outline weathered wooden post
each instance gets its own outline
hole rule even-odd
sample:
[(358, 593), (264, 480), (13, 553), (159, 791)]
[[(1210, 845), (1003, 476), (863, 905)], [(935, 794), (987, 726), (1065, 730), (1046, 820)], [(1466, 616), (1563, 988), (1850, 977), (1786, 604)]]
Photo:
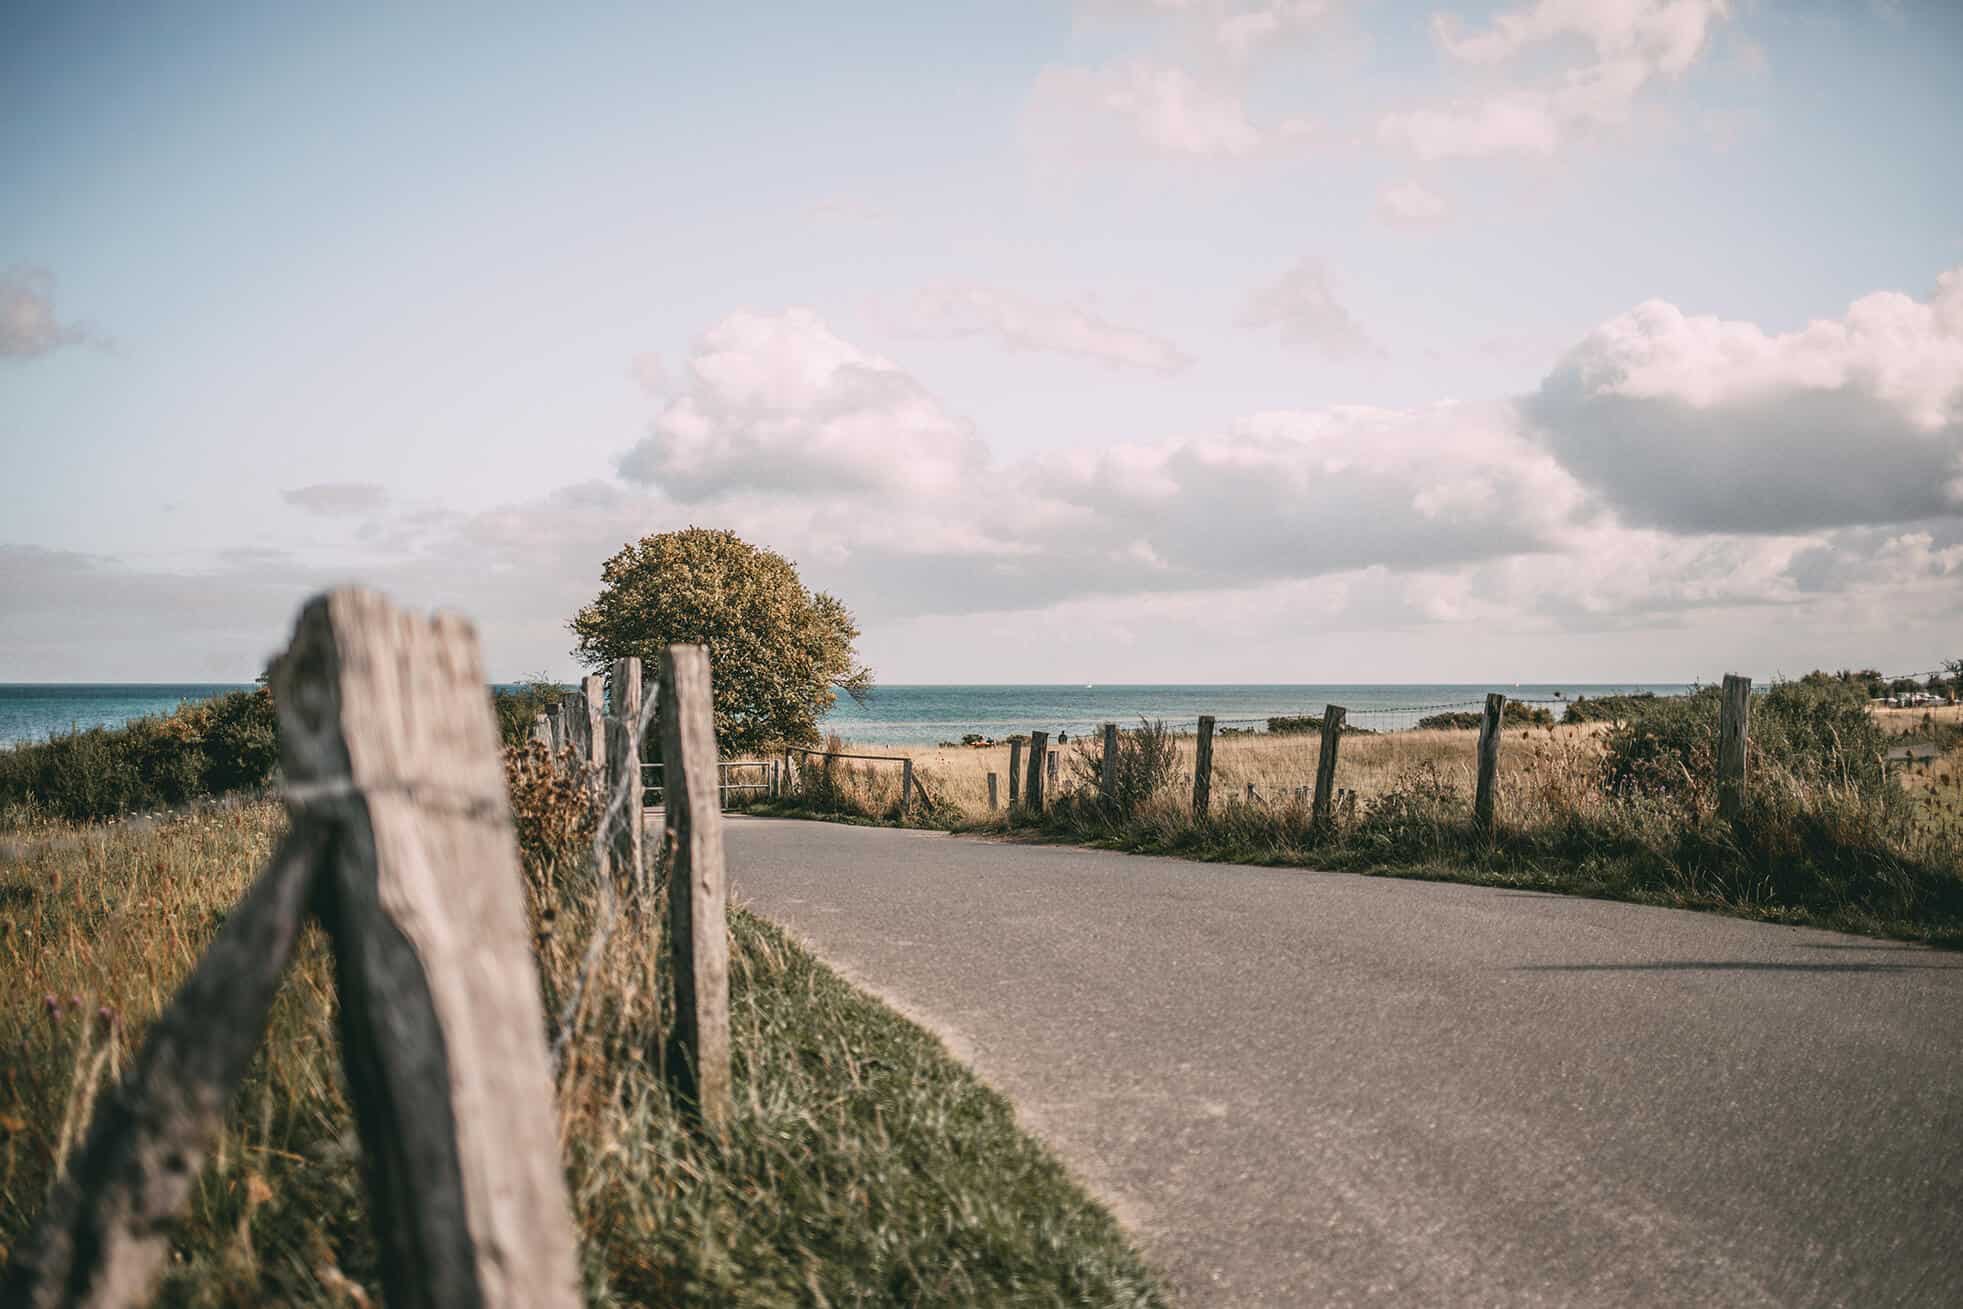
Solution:
[(553, 747), (552, 733), (547, 715), (542, 710), (534, 715), (532, 727), (529, 736), (529, 741), (545, 746), (549, 752)]
[(1486, 697), (1477, 750), (1477, 773), (1474, 812), (1475, 825), (1480, 832), (1490, 837), (1495, 832), (1495, 788), (1506, 697), (1499, 693), (1489, 693)]
[(1023, 743), (1018, 740), (1011, 740), (1009, 744), (1010, 750), (1008, 773), (1009, 778), (1008, 793), (1008, 802), (1011, 810), (1016, 808), (1021, 798), (1021, 785), (1022, 767), (1021, 760)]
[(1046, 753), (1046, 776), (1047, 780), (1044, 793), (1047, 798), (1054, 798), (1059, 792), (1059, 761), (1060, 751), (1050, 748)]
[(530, 951), (518, 858), (474, 630), (460, 618), (407, 616), (376, 593), (344, 589), (311, 602), (299, 617), (292, 647), (273, 672), (283, 760), (297, 823), (330, 822), (339, 832), (316, 901), (335, 950), (346, 1073), (367, 1161), (370, 1203), (389, 1304), (579, 1304), (579, 1263), (561, 1164), (535, 962)]
[(900, 814), (903, 821), (910, 809), (913, 786), (913, 762), (909, 756), (903, 759), (902, 781), (900, 807)]
[[(594, 673), (583, 678), (574, 715), (578, 721), (572, 732), (579, 764), (585, 769), (591, 793), (591, 802), (601, 816), (605, 814), (608, 795), (608, 746), (604, 700), (604, 677)], [(606, 878), (611, 876), (612, 861), (610, 845), (602, 843), (597, 853), (596, 875)]]
[(998, 774), (991, 770), (987, 775), (988, 810), (992, 813), (998, 810)]
[(1215, 720), (1214, 715), (1200, 715), (1198, 722), (1193, 779), (1192, 804), (1194, 818), (1203, 820), (1208, 816), (1211, 784), (1211, 760)]
[(1723, 679), (1718, 754), (1718, 808), (1721, 819), (1735, 820), (1742, 815), (1747, 791), (1747, 759), (1751, 688), (1751, 678), (1728, 673)]
[(1325, 827), (1331, 823), (1338, 750), (1341, 732), (1346, 715), (1346, 708), (1327, 704), (1322, 719), (1315, 790), (1312, 805), (1312, 822), (1319, 827)]
[(1048, 734), (1040, 731), (1031, 731), (1027, 775), (1024, 788), (1024, 805), (1033, 814), (1040, 815), (1044, 812), (1046, 795), (1045, 780)]
[(562, 705), (554, 703), (546, 709), (551, 749), (555, 756), (565, 749), (567, 742)]
[(665, 778), (666, 841), (670, 856), (670, 930), (677, 1010), (675, 1031), (667, 1055), (672, 1082), (711, 1128), (721, 1130), (729, 1115), (730, 1079), (726, 881), (708, 651), (701, 645), (671, 645), (663, 652), (657, 695)]
[(1103, 756), (1101, 761), (1100, 782), (1100, 799), (1107, 808), (1115, 805), (1117, 786), (1117, 763), (1119, 736), (1117, 723), (1108, 721), (1104, 726)]
[[(612, 816), (612, 826), (608, 841), (615, 875), (624, 877), (635, 887), (644, 890), (647, 874), (644, 862), (644, 794), (640, 744), (642, 697), (642, 665), (638, 656), (615, 659), (611, 666), (611, 712), (606, 729), (609, 786), (606, 812)], [(624, 787), (625, 804), (617, 803)]]

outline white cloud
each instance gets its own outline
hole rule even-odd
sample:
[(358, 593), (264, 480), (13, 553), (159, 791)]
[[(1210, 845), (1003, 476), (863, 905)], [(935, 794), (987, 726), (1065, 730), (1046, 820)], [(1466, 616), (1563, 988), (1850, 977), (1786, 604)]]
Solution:
[(909, 327), (919, 335), (959, 337), (989, 335), (1011, 350), (1055, 353), (1094, 360), (1110, 365), (1171, 375), (1185, 369), (1193, 362), (1170, 341), (1142, 330), (1115, 324), (1079, 305), (1039, 300), (1007, 290), (976, 286), (949, 285), (921, 288), (911, 300)]
[(1028, 112), (1032, 132), (1044, 148), (1062, 148), (1079, 154), (1108, 154), (1139, 150), (1167, 156), (1245, 158), (1262, 151), (1270, 139), (1250, 121), (1239, 91), (1206, 83), (1180, 68), (1135, 58), (1106, 68), (1055, 67), (1043, 70), (1032, 90)]
[(281, 498), (290, 504), (321, 515), (348, 515), (374, 511), (384, 506), (388, 499), (385, 489), (380, 484), (363, 482), (335, 482), (313, 484), (283, 491)]
[(0, 358), (26, 358), (46, 354), (67, 345), (89, 342), (95, 338), (86, 329), (59, 321), (53, 298), (54, 278), (48, 271), (32, 268), (0, 269)]
[(1435, 37), (1453, 57), (1472, 63), (1490, 63), (1508, 60), (1527, 47), (1570, 35), (1589, 42), (1599, 60), (1638, 58), (1673, 76), (1687, 69), (1704, 49), (1712, 23), (1728, 15), (1729, 0), (1537, 0), (1532, 4), (1496, 14), (1486, 31), (1467, 33), (1457, 14), (1439, 13), (1431, 20)]
[(664, 360), (658, 352), (642, 352), (634, 357), (630, 364), (630, 375), (644, 392), (651, 396), (662, 396), (668, 392), (672, 381)]
[(1243, 60), (1284, 40), (1319, 28), (1338, 7), (1334, 0), (1110, 0), (1093, 0), (1084, 7), (1095, 13), (1117, 16), (1143, 16), (1175, 20), (1181, 30), (1182, 44), (1197, 55), (1213, 51)]
[[(567, 666), (564, 619), (594, 591), (601, 562), (627, 540), (694, 522), (726, 527), (795, 559), (808, 581), (844, 596), (874, 631), (962, 633), (979, 640), (1008, 614), (1142, 614), (1155, 643), (1176, 628), (1175, 653), (1242, 644), (1273, 662), (1301, 633), (1420, 632), (1449, 662), (1412, 655), (1398, 676), (1481, 675), (1459, 667), (1462, 640), (1529, 661), (1556, 639), (1613, 660), (1622, 633), (1671, 631), (1665, 646), (1777, 650), (1783, 624), (1824, 660), (1874, 658), (1953, 640), (1963, 607), (1963, 514), (1957, 488), (1963, 384), (1963, 270), (1923, 302), (1887, 292), (1858, 300), (1843, 317), (1780, 335), (1647, 303), (1591, 332), (1523, 402), (1263, 412), (1184, 439), (1111, 444), (999, 462), (902, 368), (841, 338), (809, 310), (732, 314), (700, 338), (649, 436), (621, 462), (652, 491), (592, 482), (467, 516), (396, 504), (368, 484), (315, 484), (286, 494), (309, 509), (367, 514), (331, 566), (265, 550), (231, 551), (204, 570), (165, 569), (26, 547), (0, 548), (0, 660), (9, 676), (249, 675), (310, 590), (356, 578), (418, 605), (448, 605), (479, 618), (498, 675)], [(1267, 674), (1208, 656), (1206, 676)]]
[(1390, 225), (1413, 227), (1433, 225), (1443, 221), (1448, 215), (1448, 208), (1444, 200), (1417, 182), (1408, 180), (1386, 186), (1378, 195), (1377, 213), (1380, 220)]
[(1283, 342), (1311, 346), (1335, 359), (1374, 353), (1377, 347), (1351, 313), (1335, 299), (1327, 268), (1321, 260), (1306, 257), (1299, 260), (1274, 283), (1256, 290), (1248, 299), (1238, 320), (1242, 326), (1255, 329), (1277, 327)]
[(1380, 122), (1379, 137), (1385, 144), (1407, 147), (1423, 159), (1469, 158), (1508, 153), (1551, 155), (1561, 141), (1561, 130), (1545, 96), (1538, 93), (1513, 93), (1474, 104), (1460, 104), (1444, 110), (1418, 110), (1388, 115)]
[(944, 494), (958, 487), (984, 454), (968, 423), (948, 415), (926, 389), (898, 367), (839, 338), (810, 310), (794, 308), (776, 314), (732, 313), (698, 340), (686, 364), (686, 389), (659, 414), (648, 437), (622, 457), (619, 471), (630, 481), (656, 485), (679, 501), (706, 500), (733, 488), (805, 495), (849, 491)]
[(1556, 77), (1442, 105), (1390, 113), (1379, 121), (1379, 139), (1430, 159), (1508, 154), (1548, 155), (1580, 131), (1628, 122), (1637, 96), (1657, 78), (1680, 78), (1707, 49), (1712, 25), (1729, 15), (1728, 0), (1537, 0), (1533, 4), (1497, 14), (1487, 29), (1467, 33), (1456, 14), (1434, 16), (1433, 33), (1450, 56), (1473, 66), (1507, 63), (1531, 47), (1567, 39), (1582, 41), (1593, 57), (1567, 66)]
[(1926, 303), (1893, 291), (1865, 295), (1839, 319), (1817, 320), (1797, 331), (1773, 335), (1754, 324), (1688, 315), (1666, 302), (1651, 301), (1594, 329), (1551, 373), (1526, 408), (1548, 449), (1629, 518), (1684, 530), (1762, 532), (1910, 521), (1963, 514), (1963, 268), (1944, 273)]

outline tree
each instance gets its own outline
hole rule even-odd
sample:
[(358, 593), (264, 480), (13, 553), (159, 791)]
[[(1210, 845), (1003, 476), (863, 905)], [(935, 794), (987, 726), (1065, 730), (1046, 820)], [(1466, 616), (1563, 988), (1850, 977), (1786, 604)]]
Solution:
[(719, 744), (726, 750), (748, 751), (775, 744), (814, 744), (818, 738), (818, 722), (835, 703), (837, 690), (862, 700), (872, 687), (872, 672), (857, 661), (854, 645), (859, 633), (850, 613), (836, 597), (806, 590), (791, 562), (725, 531), (691, 527), (685, 530), (651, 535), (625, 547), (603, 565), (601, 593), (569, 623), (578, 643), (573, 656), (592, 669), (618, 657), (639, 656), (651, 672), (662, 649), (673, 643), (707, 644), (712, 664), (714, 722)]

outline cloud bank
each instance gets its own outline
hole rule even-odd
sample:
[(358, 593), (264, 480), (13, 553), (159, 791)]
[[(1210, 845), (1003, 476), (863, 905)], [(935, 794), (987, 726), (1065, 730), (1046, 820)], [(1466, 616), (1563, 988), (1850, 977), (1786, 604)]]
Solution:
[[(0, 548), (0, 659), (17, 676), (76, 676), (75, 649), (104, 655), (161, 630), (199, 661), (174, 664), (170, 675), (216, 675), (214, 656), (249, 674), (307, 592), (350, 576), (481, 618), (498, 675), (566, 667), (563, 619), (597, 587), (599, 563), (628, 539), (692, 523), (725, 526), (793, 557), (810, 582), (843, 595), (881, 640), (1032, 630), (1091, 658), (1072, 621), (1147, 634), (1177, 628), (1184, 648), (1284, 652), (1308, 634), (1430, 633), (1394, 643), (1405, 676), (1436, 676), (1467, 641), (1528, 661), (1550, 640), (1615, 659), (1617, 634), (1675, 630), (1684, 649), (1746, 649), (1783, 625), (1802, 625), (1830, 661), (1836, 645), (1953, 640), (1963, 607), (1963, 270), (1954, 270), (1924, 300), (1889, 291), (1860, 298), (1843, 315), (1782, 333), (1649, 301), (1603, 323), (1562, 355), (1533, 394), (1492, 403), (1265, 411), (1171, 440), (1125, 441), (1024, 459), (998, 459), (963, 418), (898, 363), (847, 340), (810, 309), (732, 313), (696, 340), (643, 440), (621, 458), (622, 483), (589, 482), (479, 513), (432, 513), (394, 502), (371, 484), (315, 484), (283, 495), (346, 536), (342, 565), (329, 568), (270, 551), (237, 552), (193, 572), (20, 546)], [(1047, 654), (1023, 640), (1004, 646), (1028, 665), (1003, 664), (996, 677), (1038, 676)]]

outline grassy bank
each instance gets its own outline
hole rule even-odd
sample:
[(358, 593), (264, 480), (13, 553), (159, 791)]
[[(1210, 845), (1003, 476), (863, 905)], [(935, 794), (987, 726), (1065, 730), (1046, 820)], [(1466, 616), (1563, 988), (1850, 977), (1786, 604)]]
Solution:
[[(1009, 1106), (951, 1060), (934, 1039), (844, 983), (767, 923), (735, 913), (731, 961), (736, 1119), (722, 1146), (691, 1132), (652, 1070), (670, 1014), (650, 930), (623, 917), (571, 1032), (557, 1093), (566, 1164), (583, 1241), (589, 1303), (689, 1305), (917, 1304), (1156, 1305), (1152, 1282), (1114, 1224), (1014, 1122)], [(0, 1246), (18, 1242), (92, 1107), (272, 847), (284, 823), (276, 808), (252, 804), (161, 821), (80, 826), (41, 821), (0, 835), (0, 1104)], [(179, 1233), (160, 1303), (179, 1305), (380, 1303), (352, 1132), (334, 1045), (331, 970), (317, 934), (309, 935)], [(581, 836), (577, 823), (555, 823), (550, 796), (520, 784), (529, 895), (549, 1013), (558, 1011), (594, 928), (592, 888), (568, 853)]]
[[(1150, 733), (1127, 731), (1119, 754), (1125, 794), (1112, 806), (1097, 797), (1101, 742), (1073, 742), (1060, 754), (1060, 798), (1042, 818), (987, 809), (986, 774), (996, 771), (1006, 801), (1008, 750), (937, 747), (905, 750), (934, 803), (914, 822), (1209, 860), (1317, 867), (1528, 888), (1734, 913), (1963, 946), (1963, 709), (1878, 710), (1838, 688), (1790, 683), (1759, 699), (1754, 710), (1752, 785), (1746, 813), (1735, 825), (1715, 817), (1715, 700), (1710, 696), (1631, 703), (1619, 719), (1506, 730), (1497, 785), (1498, 832), (1490, 840), (1472, 826), (1476, 731), (1414, 730), (1343, 738), (1336, 782), (1348, 795), (1333, 824), (1317, 828), (1309, 804), (1321, 747), (1313, 734), (1261, 733), (1217, 737), (1214, 745), (1213, 804), (1204, 821), (1190, 813), (1192, 740), (1166, 737), (1152, 762), (1139, 754)], [(825, 811), (890, 820), (898, 797), (890, 782), (841, 773), (831, 789), (812, 789), (772, 812)], [(1936, 757), (1889, 765), (1885, 754), (1905, 742), (1928, 743)]]
[[(176, 809), (202, 801), (258, 792), (276, 780), (279, 753), (277, 721), (270, 694), (264, 686), (184, 703), (170, 713), (141, 717), (114, 728), (94, 727), (58, 733), (46, 739), (0, 747), (0, 826), (12, 826), (44, 817), (79, 822)], [(559, 702), (564, 689), (541, 678), (514, 686), (487, 689), (504, 743), (519, 745), (530, 736), (536, 714)]]

